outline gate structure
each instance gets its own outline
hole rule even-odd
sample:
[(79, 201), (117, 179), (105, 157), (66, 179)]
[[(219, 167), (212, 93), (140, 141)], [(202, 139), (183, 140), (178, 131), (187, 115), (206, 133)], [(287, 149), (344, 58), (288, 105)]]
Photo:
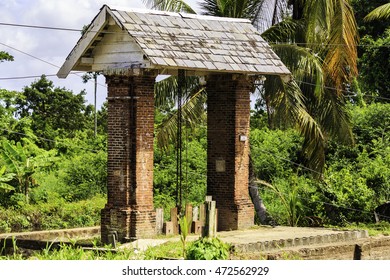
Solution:
[(160, 74), (175, 75), (184, 70), (187, 76), (196, 75), (205, 77), (207, 84), (208, 144), (207, 167), (207, 194), (212, 196), (216, 202), (218, 210), (218, 230), (232, 230), (249, 228), (254, 222), (254, 211), (248, 190), (250, 95), (254, 81), (263, 75), (276, 75), (289, 79), (291, 74), (248, 20), (154, 11), (129, 10), (125, 11), (114, 9), (104, 5), (87, 30), (70, 53), (57, 75), (61, 78), (66, 78), (70, 71), (99, 71), (105, 75), (108, 89), (108, 202), (102, 211), (101, 226), (102, 241), (107, 243), (109, 234), (116, 234), (120, 242), (155, 235), (155, 213), (153, 205), (153, 161), (154, 85), (156, 76)]

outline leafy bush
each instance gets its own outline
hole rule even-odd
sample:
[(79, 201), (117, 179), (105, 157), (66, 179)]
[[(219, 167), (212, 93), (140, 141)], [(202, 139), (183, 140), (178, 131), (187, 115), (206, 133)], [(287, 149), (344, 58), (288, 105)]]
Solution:
[(229, 246), (219, 239), (217, 238), (210, 238), (204, 237), (195, 241), (188, 246), (186, 250), (186, 259), (191, 260), (224, 260), (228, 259), (230, 246)]
[(106, 202), (105, 197), (99, 195), (87, 200), (70, 203), (62, 199), (55, 200), (48, 203), (28, 204), (27, 203), (16, 209), (8, 208), (10, 209), (0, 208), (0, 232), (17, 232), (31, 230), (44, 230), (94, 226), (100, 224), (100, 212)]
[[(182, 201), (190, 204), (197, 205), (203, 202), (206, 194), (206, 170), (207, 158), (204, 140), (197, 141), (191, 140), (184, 143), (183, 151), (182, 172), (183, 170), (182, 193)], [(154, 176), (153, 181), (155, 207), (163, 207), (165, 211), (165, 217), (167, 217), (170, 208), (176, 204), (176, 155), (173, 148), (168, 151), (163, 151), (159, 149), (155, 145), (154, 162)]]
[(61, 196), (65, 198), (68, 201), (84, 200), (92, 197), (97, 194), (106, 194), (107, 170), (107, 154), (103, 151), (96, 153), (86, 152), (70, 159), (64, 165), (64, 174), (60, 174), (61, 179), (64, 183), (63, 188), (58, 190)]
[(299, 162), (299, 155), (302, 144), (302, 139), (296, 131), (292, 130), (282, 131), (283, 130), (253, 129), (250, 136), (251, 142), (251, 155), (254, 165), (254, 170), (257, 178), (270, 182), (271, 182), (273, 178), (285, 178), (289, 176), (291, 171), (297, 169), (291, 162)]
[(325, 184), (322, 191), (324, 196), (322, 200), (326, 203), (324, 208), (326, 216), (331, 224), (343, 224), (346, 222), (367, 222), (372, 221), (372, 211), (374, 207), (375, 196), (375, 192), (367, 186), (365, 178), (359, 175), (359, 173), (353, 172), (351, 166), (346, 166), (340, 170), (333, 170), (331, 165), (327, 170), (328, 173), (325, 180)]
[(314, 180), (303, 176), (298, 176), (292, 172), (287, 178), (275, 178), (272, 183), (265, 186), (261, 186), (261, 195), (264, 202), (271, 217), (275, 220), (277, 224), (282, 224), (292, 226), (303, 226), (307, 225), (307, 217), (312, 216), (318, 216), (319, 214), (317, 210), (316, 184)]

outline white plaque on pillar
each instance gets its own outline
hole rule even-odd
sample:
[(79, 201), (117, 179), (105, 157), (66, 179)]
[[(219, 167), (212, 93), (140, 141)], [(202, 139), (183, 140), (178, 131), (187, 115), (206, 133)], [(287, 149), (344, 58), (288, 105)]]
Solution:
[(225, 172), (226, 170), (226, 164), (225, 160), (216, 160), (216, 172)]

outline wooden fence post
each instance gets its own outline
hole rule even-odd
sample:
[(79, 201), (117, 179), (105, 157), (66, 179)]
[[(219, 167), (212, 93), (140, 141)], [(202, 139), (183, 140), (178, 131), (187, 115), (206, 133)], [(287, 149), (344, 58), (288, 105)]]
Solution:
[(216, 235), (216, 201), (206, 201), (206, 224), (205, 222), (203, 237), (215, 237)]
[(188, 230), (188, 234), (190, 234), (192, 230), (192, 221), (194, 220), (193, 217), (193, 206), (191, 204), (187, 204), (185, 208), (185, 214), (188, 225), (189, 225)]
[(156, 232), (157, 234), (161, 234), (163, 233), (164, 217), (164, 212), (162, 208), (157, 208), (156, 211)]
[(173, 208), (172, 208), (170, 212), (171, 216), (171, 220), (173, 228), (173, 234), (175, 234), (175, 235), (179, 233), (178, 219), (178, 215), (177, 211), (178, 211), (177, 207)]

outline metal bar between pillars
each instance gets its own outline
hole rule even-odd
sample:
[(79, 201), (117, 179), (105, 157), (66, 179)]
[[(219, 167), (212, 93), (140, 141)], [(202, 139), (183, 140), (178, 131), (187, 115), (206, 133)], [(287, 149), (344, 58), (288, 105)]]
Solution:
[(177, 151), (177, 155), (176, 186), (176, 205), (178, 209), (178, 213), (182, 212), (181, 211), (182, 201), (182, 105), (182, 101), (183, 95), (185, 88), (185, 71), (182, 69), (178, 69), (177, 88), (178, 93), (177, 100), (177, 148), (176, 146)]

